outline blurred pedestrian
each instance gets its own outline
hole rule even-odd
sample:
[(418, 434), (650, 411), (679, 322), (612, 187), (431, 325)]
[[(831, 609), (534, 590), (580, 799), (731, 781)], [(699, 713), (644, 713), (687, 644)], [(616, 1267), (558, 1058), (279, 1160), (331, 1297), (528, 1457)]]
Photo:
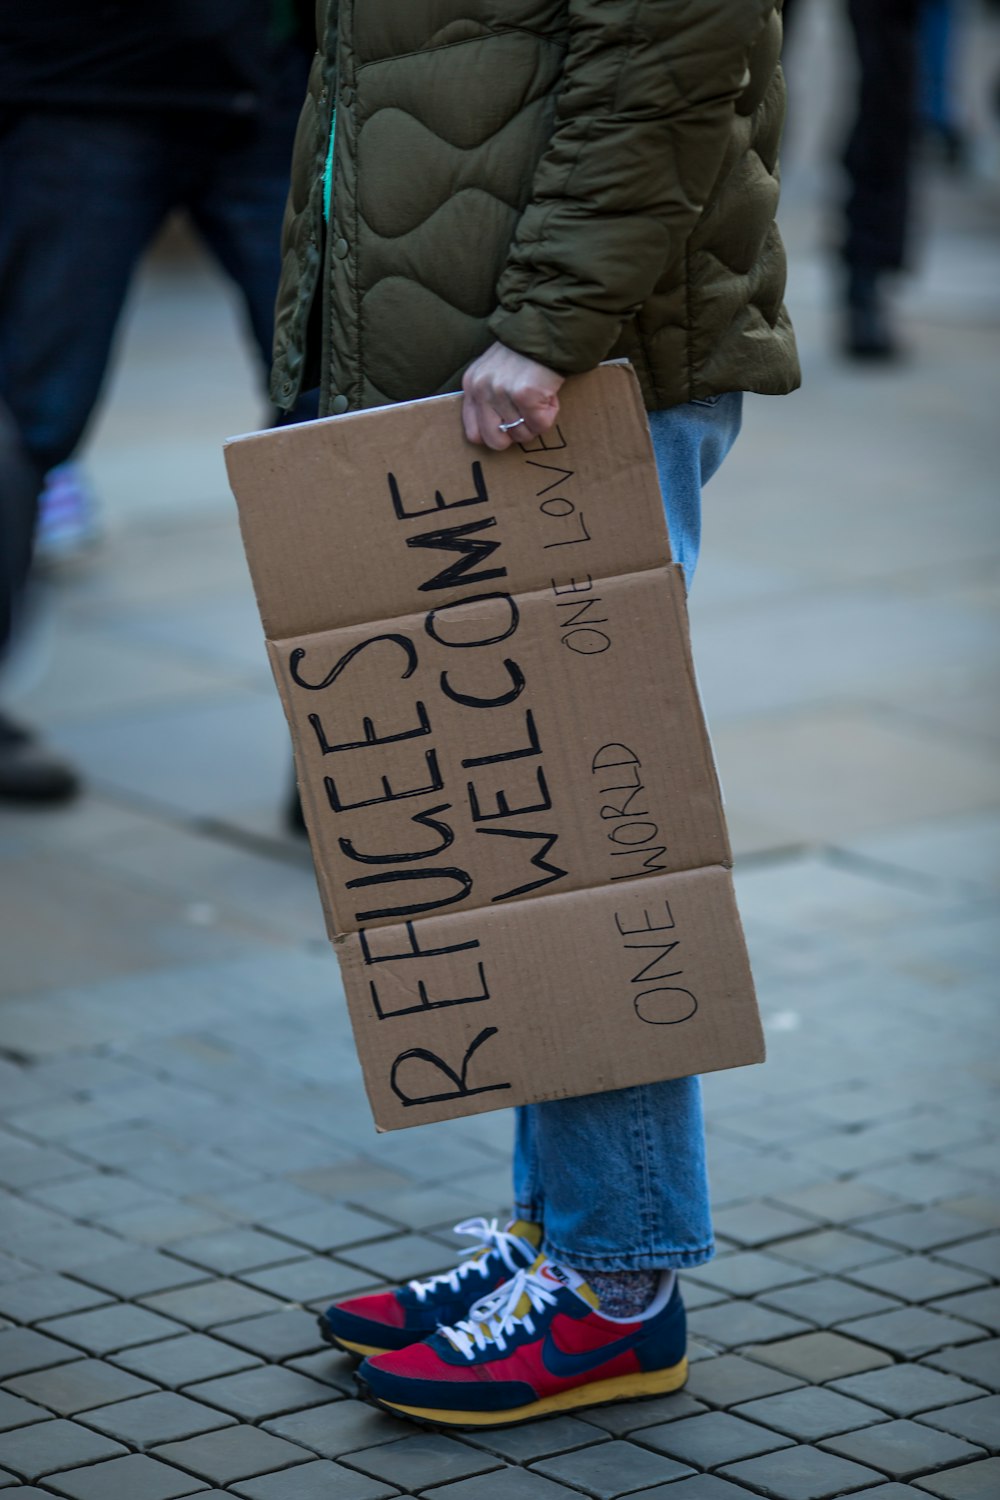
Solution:
[[(9, 621), (25, 588), (40, 477), (67, 461), (80, 443), (99, 397), (126, 294), (139, 259), (173, 210), (182, 209), (239, 291), (250, 332), (266, 370), (270, 364), (274, 298), (280, 267), (280, 235), (293, 137), (311, 51), (303, 47), (299, 8), (288, 0), (172, 0), (154, 7), (109, 0), (47, 0), (44, 5), (3, 6), (0, 20), (0, 393), (36, 482), (30, 497), (22, 480), (9, 487), (2, 503), (19, 542), (8, 548), (0, 582), (0, 616)], [(39, 783), (7, 775), (12, 743), (0, 719), (0, 797), (39, 800)], [(305, 392), (288, 419), (316, 414), (314, 402)], [(16, 730), (17, 760), (23, 766), (25, 731)]]
[[(847, 0), (846, 7), (857, 63), (855, 109), (843, 156), (847, 180), (840, 253), (843, 265), (842, 308), (842, 342), (845, 353), (859, 359), (892, 360), (902, 352), (893, 326), (886, 282), (907, 266), (911, 227), (911, 184), (917, 112), (917, 68), (919, 28), (923, 0)], [(804, 0), (784, 0), (783, 15), (788, 28)]]
[[(504, 8), (476, 0), (341, 0), (324, 29), (296, 150), (277, 323), (274, 398), (291, 407), (304, 383), (320, 379), (322, 412), (334, 414), (464, 388), (463, 421), (468, 440), (499, 450), (554, 426), (563, 378), (613, 356), (630, 357), (643, 388), (675, 555), (689, 578), (699, 549), (700, 491), (739, 433), (743, 390), (783, 394), (799, 382), (793, 335), (782, 304), (785, 259), (776, 227), (777, 153), (785, 99), (780, 69), (781, 23), (773, 0), (520, 0)], [(368, 1356), (359, 1373), (363, 1391), (384, 1408), (439, 1424), (492, 1425), (612, 1399), (678, 1388), (686, 1374), (684, 1313), (674, 1273), (709, 1259), (712, 1247), (699, 1082), (690, 1078), (519, 1109), (515, 1163), (516, 1217), (504, 1228), (480, 1220), (464, 1225), (481, 1249), (447, 1274), (329, 1307), (320, 1324), (330, 1342)], [(317, 304), (324, 312), (321, 332), (310, 323)]]

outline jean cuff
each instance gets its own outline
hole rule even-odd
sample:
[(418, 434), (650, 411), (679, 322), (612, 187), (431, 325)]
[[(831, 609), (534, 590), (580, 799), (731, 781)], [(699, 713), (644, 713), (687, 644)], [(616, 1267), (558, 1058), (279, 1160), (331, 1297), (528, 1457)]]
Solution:
[(543, 1241), (542, 1251), (555, 1262), (581, 1272), (596, 1271), (600, 1272), (643, 1271), (671, 1269), (677, 1270), (690, 1269), (706, 1263), (715, 1255), (715, 1244), (710, 1242), (705, 1246), (688, 1250), (669, 1249), (651, 1252), (588, 1253), (584, 1252), (575, 1253), (556, 1245), (546, 1237)]

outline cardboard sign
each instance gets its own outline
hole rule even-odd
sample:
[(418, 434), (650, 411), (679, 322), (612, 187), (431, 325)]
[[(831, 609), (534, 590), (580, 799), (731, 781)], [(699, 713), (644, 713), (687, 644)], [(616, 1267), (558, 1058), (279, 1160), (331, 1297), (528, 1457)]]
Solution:
[(763, 1060), (763, 1043), (729, 870), (730, 855), (715, 770), (692, 669), (682, 576), (671, 560), (649, 433), (633, 372), (622, 364), (567, 381), (558, 429), (498, 454), (465, 443), (456, 395), (254, 434), (227, 445), (227, 462), (275, 677), (285, 706), (328, 928), (341, 962), (354, 1030), (376, 1124), (389, 1129), (521, 1103), (596, 1092)]

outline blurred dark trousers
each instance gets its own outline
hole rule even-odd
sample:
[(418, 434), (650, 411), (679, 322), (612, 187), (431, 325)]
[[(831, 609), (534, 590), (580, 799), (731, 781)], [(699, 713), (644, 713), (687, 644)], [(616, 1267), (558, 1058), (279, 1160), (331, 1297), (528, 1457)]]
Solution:
[[(8, 408), (32, 465), (40, 474), (68, 458), (79, 444), (101, 391), (121, 310), (138, 260), (173, 208), (184, 208), (212, 253), (238, 288), (251, 334), (261, 353), (263, 375), (270, 363), (274, 302), (280, 267), (280, 228), (287, 191), (292, 143), (300, 100), (298, 93), (273, 116), (246, 120), (165, 111), (135, 114), (25, 109), (6, 113), (0, 122), (0, 401)], [(0, 590), (23, 585), (9, 567), (0, 571)], [(0, 621), (10, 615), (11, 603), (0, 598)], [(296, 417), (315, 415), (307, 400)]]
[[(916, 90), (919, 24), (923, 6), (920, 0), (847, 0), (846, 10), (854, 40), (858, 70), (855, 111), (844, 154), (848, 182), (842, 255), (850, 267), (875, 272), (901, 269), (905, 263), (909, 223), (911, 169), (917, 110)], [(782, 11), (789, 31), (806, 0), (786, 0)]]

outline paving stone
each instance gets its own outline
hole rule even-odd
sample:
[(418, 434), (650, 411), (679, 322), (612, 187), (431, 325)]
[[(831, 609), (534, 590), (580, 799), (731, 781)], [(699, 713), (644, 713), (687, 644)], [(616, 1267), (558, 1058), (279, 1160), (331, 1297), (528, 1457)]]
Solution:
[(260, 1361), (249, 1352), (204, 1334), (185, 1334), (180, 1337), (148, 1344), (116, 1354), (113, 1363), (165, 1386), (175, 1389), (195, 1382), (214, 1378), (259, 1365)]
[(957, 1375), (994, 1391), (1000, 1391), (1000, 1338), (982, 1340), (966, 1346), (943, 1349), (925, 1357), (924, 1362), (934, 1367)]
[(369, 1281), (379, 1279), (395, 1283), (404, 1282), (412, 1278), (449, 1269), (455, 1262), (455, 1251), (423, 1235), (413, 1234), (375, 1242), (343, 1251), (340, 1259), (368, 1274)]
[(406, 1438), (352, 1452), (344, 1458), (345, 1465), (388, 1483), (417, 1490), (486, 1472), (503, 1466), (495, 1456), (480, 1450), (473, 1449), (454, 1439), (437, 1433), (415, 1432), (410, 1427)]
[(896, 1365), (854, 1376), (835, 1382), (836, 1389), (859, 1400), (872, 1403), (896, 1416), (908, 1416), (948, 1404), (971, 1399), (984, 1393), (981, 1387), (922, 1365), (909, 1363)]
[(726, 1412), (716, 1411), (684, 1420), (643, 1429), (633, 1434), (633, 1441), (665, 1453), (694, 1468), (709, 1469), (791, 1445), (788, 1437)]
[(810, 1273), (802, 1268), (790, 1264), (764, 1252), (748, 1250), (718, 1257), (693, 1273), (695, 1281), (717, 1286), (737, 1296), (751, 1296), (774, 1287), (785, 1286), (810, 1279)]
[(726, 1467), (723, 1475), (735, 1483), (745, 1485), (777, 1500), (818, 1500), (877, 1483), (881, 1476), (874, 1470), (811, 1446), (803, 1445), (786, 1449)]
[(69, 1417), (91, 1408), (129, 1399), (152, 1391), (154, 1387), (150, 1382), (125, 1372), (114, 1365), (92, 1359), (82, 1359), (26, 1375), (8, 1383), (10, 1387), (26, 1398), (36, 1401), (61, 1416)]
[(734, 1408), (734, 1415), (764, 1424), (799, 1441), (807, 1443), (885, 1420), (884, 1411), (824, 1387), (802, 1387), (750, 1402)]
[(1000, 1395), (991, 1395), (957, 1405), (922, 1413), (920, 1422), (946, 1431), (984, 1448), (989, 1452), (1000, 1453)]
[(356, 1396), (357, 1390), (354, 1374), (356, 1362), (352, 1357), (337, 1352), (325, 1345), (322, 1351), (288, 1361), (286, 1366), (352, 1397)]
[(684, 1275), (681, 1280), (681, 1287), (684, 1303), (688, 1314), (702, 1307), (714, 1306), (731, 1300), (730, 1294), (720, 1288), (710, 1286), (693, 1280), (690, 1276)]
[(312, 1449), (324, 1458), (340, 1458), (347, 1454), (383, 1443), (394, 1442), (413, 1433), (413, 1426), (354, 1399), (349, 1399), (310, 1409), (303, 1410), (267, 1421), (265, 1425), (267, 1430)]
[(46, 1481), (57, 1493), (73, 1500), (171, 1500), (196, 1493), (205, 1494), (205, 1483), (145, 1455), (129, 1455), (123, 1457), (52, 1475)]
[(796, 1263), (819, 1271), (836, 1274), (870, 1263), (891, 1258), (894, 1253), (891, 1248), (842, 1229), (814, 1230), (807, 1234), (782, 1241), (775, 1253)]
[(35, 1424), (0, 1435), (0, 1467), (7, 1469), (25, 1479), (33, 1480), (61, 1470), (110, 1458), (128, 1452), (120, 1444), (71, 1421), (56, 1419), (48, 1422)]
[(143, 1299), (143, 1306), (154, 1312), (201, 1331), (280, 1310), (283, 1304), (276, 1298), (232, 1280), (218, 1279), (200, 1282), (196, 1285), (156, 1294)]
[(862, 1268), (852, 1273), (853, 1279), (895, 1297), (911, 1303), (924, 1303), (983, 1285), (986, 1278), (982, 1275), (921, 1255), (912, 1255)]
[(901, 1305), (895, 1300), (838, 1278), (827, 1277), (763, 1293), (758, 1300), (768, 1306), (806, 1320), (825, 1328), (851, 1319), (891, 1310)]
[(176, 1242), (172, 1247), (172, 1253), (197, 1266), (224, 1276), (272, 1265), (295, 1258), (300, 1252), (286, 1240), (260, 1230), (249, 1228), (230, 1228), (213, 1234), (198, 1236)]
[(45, 1332), (57, 1336), (94, 1354), (103, 1355), (183, 1332), (181, 1325), (148, 1309), (124, 1304), (117, 1304), (56, 1319), (45, 1324)]
[(580, 1491), (575, 1488), (571, 1490), (539, 1474), (520, 1468), (508, 1468), (500, 1471), (435, 1487), (425, 1492), (428, 1500), (579, 1500)]
[(8, 1391), (0, 1390), (0, 1432), (28, 1425), (34, 1422), (51, 1418), (50, 1412)]
[(286, 1302), (308, 1303), (319, 1302), (326, 1303), (372, 1286), (373, 1278), (371, 1274), (323, 1257), (309, 1257), (259, 1271), (243, 1273), (242, 1280)]
[(839, 1329), (845, 1336), (857, 1338), (904, 1357), (915, 1358), (946, 1346), (970, 1342), (981, 1337), (982, 1331), (970, 1323), (918, 1306), (911, 1306), (847, 1322)]
[(753, 1358), (813, 1383), (822, 1383), (892, 1363), (891, 1357), (881, 1350), (836, 1333), (819, 1331), (805, 1334), (773, 1344), (754, 1346), (747, 1351)]
[(657, 1484), (662, 1484), (691, 1475), (692, 1470), (689, 1466), (661, 1453), (637, 1446), (630, 1442), (613, 1440), (598, 1446), (544, 1460), (533, 1466), (533, 1472), (538, 1472), (552, 1479), (580, 1489), (599, 1500), (608, 1500)]
[(715, 1406), (727, 1408), (746, 1401), (797, 1387), (802, 1383), (797, 1376), (734, 1354), (728, 1354), (703, 1361), (690, 1368), (685, 1393)]
[(994, 1333), (1000, 1333), (1000, 1285), (968, 1292), (933, 1303), (936, 1310), (977, 1325)]
[[(705, 1404), (697, 1400), (685, 1389), (665, 1396), (625, 1402), (587, 1411), (584, 1419), (585, 1425), (598, 1427), (616, 1436), (624, 1436), (641, 1428), (668, 1421), (680, 1420), (708, 1410)], [(564, 1417), (562, 1421), (572, 1420)]]
[[(1000, 1228), (1000, 1192), (989, 1196), (983, 1193), (968, 1193), (961, 1196), (948, 1198), (936, 1206), (943, 1212), (951, 1212), (974, 1221), (980, 1227)], [(995, 1174), (1000, 1172), (996, 1167), (997, 1154), (995, 1138), (981, 1148), (990, 1150)]]
[(120, 1252), (122, 1242), (115, 1235), (60, 1219), (55, 1226), (29, 1232), (10, 1239), (6, 1248), (38, 1269), (72, 1272), (78, 1267)]
[(82, 1175), (86, 1169), (80, 1161), (58, 1150), (24, 1144), (12, 1149), (0, 1150), (0, 1184), (10, 1188), (23, 1190), (37, 1184)]
[(895, 1479), (904, 1480), (921, 1474), (934, 1473), (944, 1467), (983, 1456), (981, 1449), (947, 1433), (935, 1431), (916, 1421), (905, 1419), (895, 1419), (890, 1422), (824, 1440), (825, 1448), (851, 1460), (877, 1468)]
[(174, 1392), (163, 1391), (150, 1394), (86, 1412), (84, 1419), (88, 1425), (139, 1450), (147, 1450), (159, 1444), (191, 1437), (231, 1424), (234, 1420), (230, 1415)]
[(58, 1339), (32, 1329), (0, 1329), (0, 1379), (6, 1379), (19, 1374), (48, 1367), (63, 1362), (79, 1358), (79, 1351)]
[(291, 1215), (275, 1224), (275, 1231), (290, 1241), (316, 1251), (327, 1252), (390, 1236), (396, 1232), (393, 1226), (360, 1210), (338, 1204), (332, 1204), (310, 1212)]
[(809, 1219), (801, 1214), (763, 1202), (757, 1201), (721, 1209), (713, 1216), (716, 1233), (748, 1247), (755, 1247), (798, 1234), (809, 1227)]
[(992, 1457), (919, 1479), (915, 1482), (919, 1488), (945, 1500), (995, 1500), (1000, 1490), (1000, 1457)]
[(698, 1474), (691, 1477), (636, 1492), (629, 1496), (629, 1500), (747, 1500), (747, 1490), (715, 1475), (709, 1474)]
[(109, 1217), (104, 1221), (107, 1228), (128, 1240), (156, 1247), (160, 1247), (225, 1228), (227, 1224), (219, 1215), (199, 1206), (171, 1200), (164, 1204), (139, 1207)]
[(949, 1263), (955, 1264), (984, 1274), (995, 1280), (1000, 1280), (1000, 1233), (995, 1233), (955, 1245), (950, 1245), (939, 1252), (940, 1256)]
[(112, 1214), (145, 1204), (163, 1202), (163, 1195), (154, 1189), (119, 1174), (102, 1171), (92, 1171), (86, 1175), (33, 1188), (31, 1198), (73, 1219), (91, 1222), (99, 1221)]
[(909, 1485), (891, 1481), (887, 1481), (874, 1487), (851, 1492), (851, 1500), (919, 1500), (919, 1492)]
[(125, 1300), (143, 1297), (158, 1292), (185, 1286), (207, 1278), (204, 1272), (153, 1249), (138, 1249), (75, 1269), (74, 1275), (94, 1286)]
[[(271, 1181), (212, 1195), (212, 1202), (219, 1212), (238, 1222), (265, 1227), (278, 1224), (296, 1214), (316, 1211), (325, 1206), (324, 1200), (315, 1194), (304, 1191), (290, 1182)], [(213, 1229), (223, 1227), (216, 1224)]]
[(807, 1331), (809, 1325), (802, 1321), (753, 1302), (734, 1301), (723, 1305), (698, 1309), (687, 1319), (690, 1330), (699, 1337), (723, 1347), (734, 1347), (749, 1344), (762, 1344), (771, 1340), (786, 1339), (799, 1332)]
[(106, 1295), (57, 1273), (26, 1277), (0, 1284), (0, 1314), (16, 1322), (26, 1324), (101, 1305), (109, 1300)]
[(315, 1351), (323, 1342), (312, 1314), (300, 1309), (292, 1309), (223, 1325), (219, 1330), (219, 1336), (265, 1359), (280, 1361)]
[(513, 1427), (478, 1431), (462, 1431), (462, 1440), (515, 1463), (525, 1464), (534, 1460), (592, 1445), (608, 1440), (608, 1433), (589, 1422), (566, 1415), (547, 1418)]
[(287, 1470), (250, 1480), (235, 1487), (234, 1493), (248, 1500), (385, 1500), (398, 1494), (396, 1488), (330, 1461), (318, 1460)]
[(817, 1184), (797, 1191), (775, 1195), (780, 1202), (824, 1222), (842, 1224), (864, 1219), (878, 1213), (890, 1211), (898, 1205), (898, 1200), (888, 1194), (869, 1187), (856, 1181)]
[(882, 1239), (908, 1250), (923, 1251), (947, 1245), (967, 1238), (969, 1234), (969, 1218), (935, 1208), (921, 1208), (873, 1219), (866, 1224), (866, 1230)]
[(260, 1181), (260, 1174), (244, 1166), (210, 1151), (195, 1150), (174, 1153), (137, 1161), (130, 1166), (130, 1172), (141, 1181), (165, 1192), (190, 1199), (254, 1182)]
[(169, 1443), (155, 1449), (152, 1455), (218, 1485), (227, 1485), (307, 1461), (310, 1456), (304, 1449), (255, 1427), (241, 1424), (222, 1428), (185, 1441)]
[(209, 1403), (246, 1421), (258, 1421), (329, 1402), (331, 1398), (330, 1386), (296, 1371), (278, 1366), (263, 1366), (251, 1370), (186, 1387), (186, 1394), (195, 1399)]

